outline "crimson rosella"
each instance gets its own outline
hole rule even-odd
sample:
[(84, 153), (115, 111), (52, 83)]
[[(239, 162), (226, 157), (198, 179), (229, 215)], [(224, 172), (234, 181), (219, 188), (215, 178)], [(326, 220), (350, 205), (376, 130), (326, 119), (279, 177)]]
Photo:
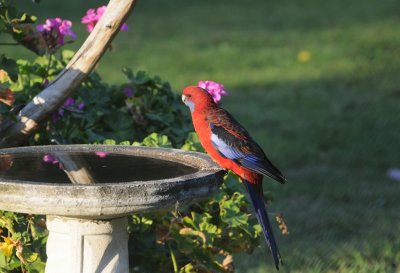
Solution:
[(286, 180), (282, 173), (268, 160), (265, 154), (258, 144), (254, 141), (246, 130), (225, 110), (215, 103), (211, 95), (205, 90), (196, 86), (188, 86), (183, 91), (182, 100), (190, 109), (194, 127), (198, 135), (201, 144), (209, 155), (215, 161), (223, 168), (232, 171), (240, 177), (251, 199), (252, 204), (254, 208), (256, 217), (261, 226), (268, 245), (272, 253), (275, 265), (278, 270), (282, 261), (281, 256), (267, 215), (263, 197), (262, 180), (264, 175), (268, 176), (283, 184)]

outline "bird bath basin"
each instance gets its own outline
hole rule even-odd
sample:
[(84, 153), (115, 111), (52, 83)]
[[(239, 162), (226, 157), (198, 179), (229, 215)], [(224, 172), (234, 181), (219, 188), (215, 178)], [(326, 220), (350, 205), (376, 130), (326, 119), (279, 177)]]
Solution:
[(127, 215), (135, 213), (162, 210), (206, 196), (217, 190), (222, 181), (223, 171), (215, 165), (207, 155), (198, 153), (172, 149), (125, 146), (91, 145), (61, 145), (55, 146), (20, 147), (0, 150), (0, 209), (10, 211), (34, 214), (47, 214), (47, 226), (49, 233), (46, 249), (47, 255), (46, 273), (104, 272), (129, 272), (128, 261), (128, 252)]

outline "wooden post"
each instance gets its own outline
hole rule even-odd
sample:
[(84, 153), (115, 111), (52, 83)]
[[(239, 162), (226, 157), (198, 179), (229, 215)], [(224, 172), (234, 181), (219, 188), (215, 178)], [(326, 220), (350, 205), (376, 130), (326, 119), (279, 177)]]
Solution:
[(37, 128), (38, 124), (59, 108), (67, 97), (71, 96), (75, 90), (92, 70), (109, 46), (114, 37), (118, 32), (121, 26), (125, 21), (136, 4), (136, 0), (110, 0), (105, 12), (97, 24), (84, 43), (69, 63), (64, 70), (62, 70), (55, 80), (51, 83), (20, 111), (17, 117), (17, 121), (11, 124), (6, 124), (7, 128), (0, 128), (0, 148), (3, 148), (16, 146), (29, 136)]

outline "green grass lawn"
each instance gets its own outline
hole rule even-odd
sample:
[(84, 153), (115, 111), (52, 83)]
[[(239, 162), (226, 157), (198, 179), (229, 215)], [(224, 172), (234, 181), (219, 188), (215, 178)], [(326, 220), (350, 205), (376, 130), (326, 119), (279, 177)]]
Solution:
[[(224, 83), (231, 96), (224, 98), (224, 106), (245, 125), (271, 158), (287, 176), (288, 182), (283, 186), (267, 180), (264, 188), (273, 192), (276, 199), (270, 207), (270, 212), (284, 212), (289, 228), (290, 236), (277, 235), (285, 265), (281, 272), (400, 272), (400, 181), (389, 180), (385, 175), (389, 168), (400, 167), (400, 28), (399, 1), (391, 0), (319, 1), (315, 0), (251, 1), (185, 1), (181, 0), (165, 1), (148, 0), (140, 1), (128, 21), (131, 30), (120, 34), (113, 43), (113, 48), (99, 63), (98, 70), (108, 82), (120, 82), (126, 80), (120, 70), (122, 66), (129, 66), (135, 70), (144, 69), (169, 81), (175, 90), (180, 91), (184, 86), (196, 84), (198, 80), (209, 79)], [(100, 5), (101, 1), (43, 1), (37, 6), (25, 0), (21, 6), (39, 16), (39, 20), (59, 16), (73, 20), (80, 39), (71, 47), (77, 49), (86, 36), (83, 26), (78, 23), (88, 7)], [(236, 260), (237, 272), (252, 273), (275, 271), (268, 251), (265, 246), (251, 255), (239, 255)], [(2, 51), (14, 57), (32, 57), (29, 52), (3, 47)], [(307, 51), (312, 55), (308, 62), (300, 62), (296, 55), (303, 50)]]

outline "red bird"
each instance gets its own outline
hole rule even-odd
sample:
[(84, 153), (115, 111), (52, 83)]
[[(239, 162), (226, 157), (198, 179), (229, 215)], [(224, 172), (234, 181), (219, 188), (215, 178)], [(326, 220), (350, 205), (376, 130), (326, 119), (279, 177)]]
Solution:
[(194, 127), (199, 137), (201, 144), (212, 159), (218, 163), (221, 167), (232, 171), (240, 177), (243, 182), (250, 197), (257, 219), (261, 226), (268, 245), (272, 253), (276, 268), (279, 270), (279, 266), (282, 262), (281, 256), (269, 222), (263, 198), (262, 180), (264, 175), (268, 176), (283, 184), (286, 180), (282, 173), (270, 162), (261, 148), (251, 137), (247, 131), (225, 110), (219, 107), (214, 101), (211, 95), (205, 90), (196, 86), (188, 86), (183, 91), (182, 100), (190, 109)]

